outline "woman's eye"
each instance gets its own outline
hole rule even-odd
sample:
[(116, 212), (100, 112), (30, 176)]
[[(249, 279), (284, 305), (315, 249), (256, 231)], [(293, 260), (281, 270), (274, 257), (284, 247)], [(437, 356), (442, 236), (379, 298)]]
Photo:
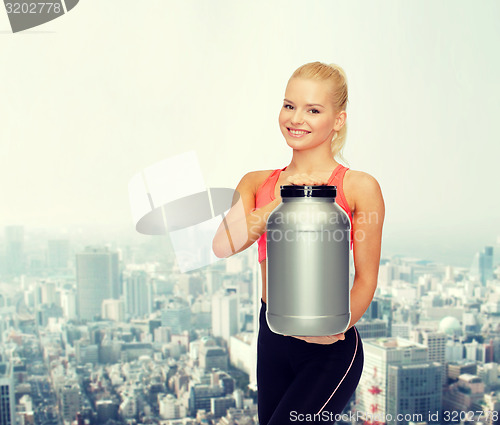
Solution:
[(293, 109), (292, 105), (286, 104), (283, 106), (285, 109)]
[(320, 111), (316, 109), (312, 109), (310, 110), (313, 114), (317, 114), (321, 112)]

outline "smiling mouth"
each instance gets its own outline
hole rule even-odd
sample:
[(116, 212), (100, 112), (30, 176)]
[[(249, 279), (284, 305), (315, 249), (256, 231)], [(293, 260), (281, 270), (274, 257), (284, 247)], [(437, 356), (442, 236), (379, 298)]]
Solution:
[(300, 136), (311, 133), (309, 132), (311, 131), (302, 130), (298, 130), (290, 128), (287, 128), (288, 131), (291, 135), (296, 136)]

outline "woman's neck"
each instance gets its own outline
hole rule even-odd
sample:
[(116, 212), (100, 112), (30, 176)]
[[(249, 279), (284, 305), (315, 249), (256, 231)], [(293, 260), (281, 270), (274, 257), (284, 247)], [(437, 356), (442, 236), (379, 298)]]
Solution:
[(335, 161), (330, 150), (327, 155), (323, 152), (305, 151), (294, 150), (292, 158), (290, 163), (287, 167), (287, 171), (293, 174), (299, 174), (304, 173), (309, 174), (315, 172), (331, 172), (339, 163)]

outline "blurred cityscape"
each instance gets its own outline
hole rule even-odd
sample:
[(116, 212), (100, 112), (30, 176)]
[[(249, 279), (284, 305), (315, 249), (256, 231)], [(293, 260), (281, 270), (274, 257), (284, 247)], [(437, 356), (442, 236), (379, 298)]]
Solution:
[[(21, 226), (6, 226), (0, 236), (0, 425), (132, 425), (257, 424), (256, 345), (261, 280), (255, 245), (236, 256), (188, 273), (180, 273), (168, 237), (143, 237), (137, 243), (91, 242), (85, 236), (54, 237), (47, 233), (36, 234)], [(460, 267), (400, 256), (381, 258), (377, 292), (366, 314), (356, 325), (363, 342), (365, 363), (360, 385), (338, 422), (377, 425), (385, 423), (410, 424), (480, 423), (486, 425), (497, 424), (500, 407), (500, 264), (494, 264), (492, 246), (482, 247), (470, 261), (470, 267)]]

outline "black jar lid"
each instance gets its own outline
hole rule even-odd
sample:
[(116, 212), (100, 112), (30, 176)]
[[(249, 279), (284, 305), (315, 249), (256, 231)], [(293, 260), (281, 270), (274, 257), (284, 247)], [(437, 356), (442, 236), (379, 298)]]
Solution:
[(336, 186), (324, 185), (281, 185), (280, 188), (281, 197), (306, 198), (314, 197), (321, 198), (336, 198), (337, 188)]

